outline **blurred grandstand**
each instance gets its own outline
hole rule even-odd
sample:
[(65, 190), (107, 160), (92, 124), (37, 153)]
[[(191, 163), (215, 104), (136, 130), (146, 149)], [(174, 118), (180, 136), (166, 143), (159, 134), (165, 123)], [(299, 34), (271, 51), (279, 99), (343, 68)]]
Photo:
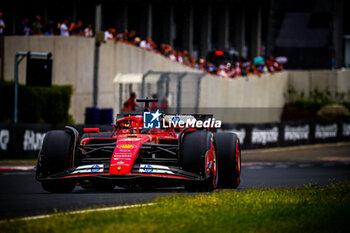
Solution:
[[(328, 90), (333, 93), (347, 93), (350, 88), (348, 79), (349, 71), (337, 69), (350, 65), (350, 55), (346, 51), (350, 50), (348, 15), (344, 13), (350, 6), (349, 2), (341, 0), (290, 1), (256, 0), (243, 1), (211, 0), (159, 1), (155, 0), (107, 1), (102, 0), (46, 2), (35, 0), (26, 3), (17, 0), (1, 4), (0, 9), (3, 14), (3, 26), (0, 37), (1, 79), (13, 80), (13, 58), (18, 51), (53, 52), (53, 69), (52, 78), (53, 84), (69, 84), (74, 87), (70, 111), (78, 123), (83, 121), (85, 108), (96, 104), (103, 108), (114, 108), (114, 113), (119, 113), (132, 92), (142, 97), (157, 94), (161, 102), (166, 100), (168, 108), (191, 108), (196, 111), (200, 108), (254, 108), (279, 109), (266, 114), (252, 114), (249, 119), (242, 113), (238, 120), (253, 122), (269, 122), (278, 120), (285, 102), (284, 96), (290, 86), (307, 94), (315, 89)], [(20, 82), (25, 83), (26, 63), (20, 67)], [(231, 122), (238, 119), (226, 119)], [(96, 97), (93, 90), (98, 90)]]

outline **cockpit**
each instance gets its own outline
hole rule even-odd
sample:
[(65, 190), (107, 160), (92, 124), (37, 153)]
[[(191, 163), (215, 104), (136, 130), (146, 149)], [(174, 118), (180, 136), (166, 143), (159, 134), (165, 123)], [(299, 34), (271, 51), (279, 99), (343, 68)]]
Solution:
[[(118, 120), (115, 125), (114, 134), (156, 134), (172, 136), (176, 137), (176, 134), (173, 128), (169, 127), (168, 128), (164, 128), (162, 123), (160, 128), (144, 128), (143, 121), (143, 117), (141, 116), (129, 116), (131, 117), (126, 117)], [(163, 120), (165, 119), (161, 118), (161, 122), (165, 121)]]

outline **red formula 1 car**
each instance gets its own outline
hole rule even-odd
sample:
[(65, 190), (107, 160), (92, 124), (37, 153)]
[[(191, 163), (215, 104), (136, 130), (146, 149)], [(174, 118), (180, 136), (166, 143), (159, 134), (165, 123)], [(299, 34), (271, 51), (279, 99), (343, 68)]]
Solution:
[[(127, 116), (117, 120), (113, 132), (99, 132), (99, 128), (85, 128), (82, 137), (75, 128), (68, 127), (64, 130), (49, 131), (46, 135), (38, 159), (36, 174), (36, 179), (41, 183), (44, 190), (51, 192), (71, 192), (77, 184), (84, 188), (103, 190), (112, 190), (116, 186), (128, 188), (134, 188), (147, 189), (162, 186), (173, 186), (184, 185), (188, 191), (210, 191), (218, 187), (227, 188), (237, 188), (240, 182), (241, 162), (241, 154), (238, 136), (232, 133), (214, 133), (205, 129), (201, 130), (194, 128), (174, 128), (174, 127), (150, 129), (145, 129), (143, 116)], [(139, 102), (146, 102), (145, 112), (149, 103), (157, 100), (151, 99), (140, 99)], [(161, 122), (166, 120), (161, 117)]]

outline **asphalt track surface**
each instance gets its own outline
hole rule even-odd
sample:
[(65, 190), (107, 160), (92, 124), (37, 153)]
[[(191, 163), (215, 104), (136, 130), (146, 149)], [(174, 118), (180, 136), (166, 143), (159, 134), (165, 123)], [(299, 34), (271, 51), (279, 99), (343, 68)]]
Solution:
[[(11, 171), (1, 170), (0, 175), (0, 219), (40, 215), (58, 212), (105, 206), (116, 206), (140, 203), (148, 203), (161, 196), (180, 195), (193, 195), (193, 193), (188, 193), (181, 187), (169, 189), (159, 189), (145, 192), (133, 191), (117, 188), (111, 192), (100, 192), (85, 190), (77, 186), (72, 193), (64, 194), (53, 194), (43, 191), (40, 184), (34, 179), (34, 171)], [(350, 160), (344, 159), (335, 161), (289, 161), (279, 162), (275, 161), (265, 162), (245, 162), (242, 167), (241, 184), (237, 190), (242, 191), (248, 188), (293, 187), (314, 183), (325, 185), (339, 182), (350, 181)], [(348, 157), (350, 153), (344, 146), (340, 146), (333, 149), (339, 151), (339, 156)], [(273, 151), (270, 153), (282, 153), (285, 157), (289, 153), (295, 153), (295, 150), (283, 150), (277, 151)], [(311, 152), (321, 155), (327, 151), (321, 148), (313, 148)], [(310, 153), (310, 151), (301, 149), (297, 154)]]

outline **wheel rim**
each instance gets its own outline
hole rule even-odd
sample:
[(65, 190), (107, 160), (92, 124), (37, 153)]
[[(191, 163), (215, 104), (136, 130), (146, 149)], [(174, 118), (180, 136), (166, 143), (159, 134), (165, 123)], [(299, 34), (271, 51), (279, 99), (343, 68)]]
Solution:
[[(211, 151), (209, 151), (207, 152), (205, 158), (205, 163), (206, 179), (211, 183), (212, 183), (214, 190), (217, 186), (218, 178), (217, 173), (218, 175), (217, 164), (215, 149), (212, 154)], [(210, 168), (207, 166), (211, 163), (209, 162), (212, 162), (212, 164)], [(208, 180), (209, 179), (211, 180)]]
[(241, 157), (239, 152), (238, 157), (238, 171), (240, 175), (241, 169)]
[(214, 149), (213, 154), (213, 184), (215, 189), (217, 187), (218, 179), (218, 172), (217, 161), (216, 156), (216, 152)]
[(237, 171), (239, 176), (241, 172), (241, 156), (239, 148), (239, 145), (237, 141), (236, 143), (236, 157)]
[[(213, 137), (211, 137), (210, 142), (210, 149), (206, 152), (205, 157), (205, 163), (206, 179), (210, 179), (209, 182), (212, 183), (212, 188), (216, 189), (218, 181), (218, 172), (217, 159), (215, 147), (213, 143)], [(212, 163), (209, 169), (208, 165), (209, 166), (212, 161)]]

